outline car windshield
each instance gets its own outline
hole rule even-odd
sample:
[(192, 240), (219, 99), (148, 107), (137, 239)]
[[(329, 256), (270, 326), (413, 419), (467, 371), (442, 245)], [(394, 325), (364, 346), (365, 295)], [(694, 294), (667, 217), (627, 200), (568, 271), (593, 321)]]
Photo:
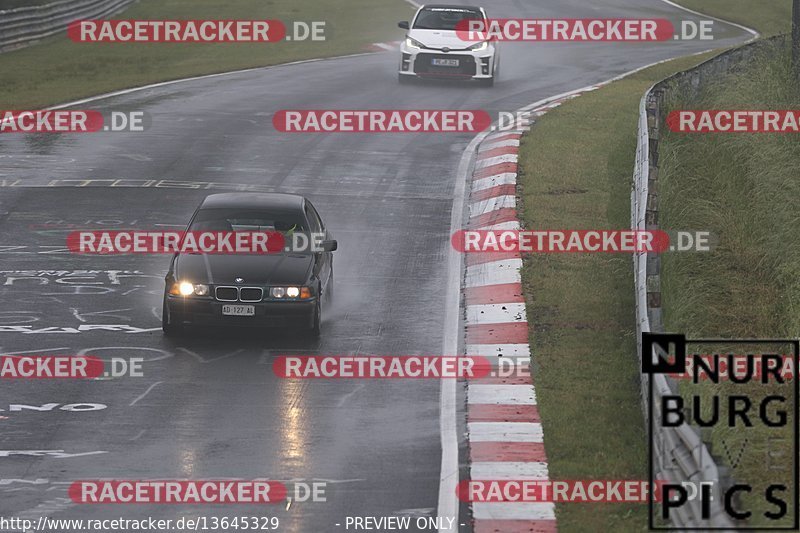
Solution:
[(191, 231), (276, 231), (288, 234), (307, 230), (302, 213), (295, 211), (267, 211), (235, 209), (209, 208), (199, 210), (189, 229)]
[(465, 19), (476, 19), (483, 20), (482, 14), (479, 10), (467, 8), (447, 7), (449, 8), (426, 8), (420, 11), (414, 22), (413, 29), (441, 30), (446, 30), (455, 31), (458, 23)]

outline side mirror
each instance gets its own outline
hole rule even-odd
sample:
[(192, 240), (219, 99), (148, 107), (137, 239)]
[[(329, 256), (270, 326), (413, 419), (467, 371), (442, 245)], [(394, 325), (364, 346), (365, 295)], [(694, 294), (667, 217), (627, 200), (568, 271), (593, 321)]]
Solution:
[(338, 248), (338, 241), (336, 240), (326, 240), (322, 242), (322, 248), (324, 252), (332, 252), (337, 250)]
[(402, 22), (398, 22), (398, 27), (404, 29), (408, 30), (409, 28), (409, 22), (407, 21), (400, 21)]

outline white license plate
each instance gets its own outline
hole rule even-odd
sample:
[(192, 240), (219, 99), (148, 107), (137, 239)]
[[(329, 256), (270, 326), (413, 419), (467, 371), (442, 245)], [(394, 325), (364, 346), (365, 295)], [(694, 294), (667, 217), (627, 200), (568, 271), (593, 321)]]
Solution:
[(460, 63), (458, 59), (446, 59), (432, 58), (432, 65), (435, 66), (454, 67), (458, 67)]
[(229, 316), (255, 316), (255, 306), (251, 305), (222, 305), (222, 314)]

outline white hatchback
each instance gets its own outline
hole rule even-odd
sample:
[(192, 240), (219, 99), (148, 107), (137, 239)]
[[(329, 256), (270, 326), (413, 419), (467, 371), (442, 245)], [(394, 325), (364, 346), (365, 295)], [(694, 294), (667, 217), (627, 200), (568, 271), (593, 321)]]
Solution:
[(423, 5), (417, 12), (411, 24), (405, 20), (397, 25), (409, 31), (401, 45), (401, 58), (398, 76), (400, 84), (416, 78), (463, 79), (474, 80), (486, 86), (492, 86), (499, 73), (499, 57), (497, 44), (489, 40), (468, 40), (470, 33), (461, 30), (466, 27), (466, 20), (477, 20), (488, 21), (484, 8), (474, 6), (438, 5)]

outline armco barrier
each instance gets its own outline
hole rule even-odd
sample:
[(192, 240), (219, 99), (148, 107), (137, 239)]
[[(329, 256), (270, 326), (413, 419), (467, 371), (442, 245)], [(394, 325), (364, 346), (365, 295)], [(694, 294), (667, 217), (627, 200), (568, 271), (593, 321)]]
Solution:
[[(637, 146), (631, 200), (631, 228), (639, 230), (658, 230), (659, 141), (665, 113), (663, 108), (666, 97), (673, 91), (694, 95), (708, 82), (734, 70), (757, 53), (768, 51), (772, 47), (785, 46), (785, 35), (756, 41), (725, 52), (689, 70), (678, 73), (657, 83), (646, 92), (640, 102)], [(693, 427), (684, 424), (675, 428), (659, 428), (653, 435), (654, 470), (656, 478), (671, 482), (691, 481), (696, 483), (711, 482), (713, 487), (710, 518), (703, 519), (701, 515), (701, 502), (698, 497), (671, 513), (674, 527), (735, 527), (733, 523), (722, 507), (722, 493), (732, 484), (729, 468), (717, 465), (709, 447)], [(634, 273), (636, 297), (636, 322), (637, 350), (640, 361), (643, 356), (654, 357), (654, 354), (642, 354), (641, 332), (663, 332), (660, 283), (661, 264), (659, 254), (640, 253), (634, 255)], [(662, 374), (652, 375), (654, 395), (654, 417), (659, 418), (659, 398), (666, 394), (673, 394), (678, 390), (675, 381)], [(648, 389), (650, 376), (641, 373), (641, 399), (646, 421), (648, 416)]]
[(19, 8), (8, 10), (0, 10), (0, 51), (6, 51), (31, 44), (41, 39), (66, 30), (67, 26), (73, 21), (79, 19), (93, 19), (106, 17), (122, 10), (137, 0), (62, 0), (47, 4)]

